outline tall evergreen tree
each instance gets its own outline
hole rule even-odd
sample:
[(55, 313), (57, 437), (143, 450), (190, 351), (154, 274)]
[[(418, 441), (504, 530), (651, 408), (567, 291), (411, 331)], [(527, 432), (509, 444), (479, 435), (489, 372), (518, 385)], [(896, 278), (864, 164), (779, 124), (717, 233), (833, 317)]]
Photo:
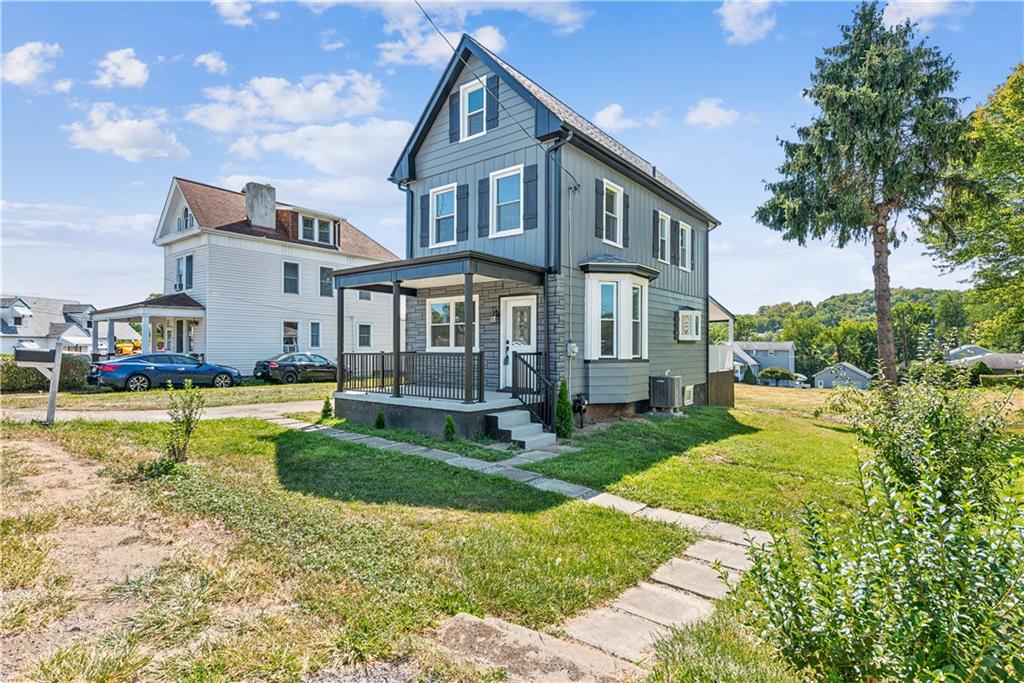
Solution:
[(950, 95), (958, 75), (950, 60), (937, 49), (916, 41), (913, 26), (908, 22), (889, 28), (883, 23), (881, 8), (874, 2), (861, 4), (855, 11), (852, 24), (842, 27), (842, 43), (825, 50), (803, 94), (820, 110), (809, 125), (797, 128), (797, 141), (780, 141), (785, 158), (779, 169), (781, 180), (765, 184), (773, 196), (754, 213), (759, 222), (804, 246), (808, 239), (831, 238), (840, 249), (853, 241), (872, 244), (878, 354), (887, 378), (894, 381), (897, 373), (891, 302), (889, 267), (890, 246), (896, 247), (904, 236), (895, 227), (900, 215), (920, 216), (928, 209), (928, 201), (942, 185), (948, 164), (960, 155), (964, 125), (959, 112), (959, 101)]

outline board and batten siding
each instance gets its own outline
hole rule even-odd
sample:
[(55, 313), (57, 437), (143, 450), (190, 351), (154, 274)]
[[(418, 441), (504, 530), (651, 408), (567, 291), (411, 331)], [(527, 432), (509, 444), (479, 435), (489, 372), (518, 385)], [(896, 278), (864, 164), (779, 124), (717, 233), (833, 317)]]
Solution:
[[(648, 378), (653, 375), (681, 375), (684, 385), (703, 386), (707, 381), (707, 254), (708, 224), (572, 146), (567, 144), (561, 151), (562, 164), (580, 184), (580, 190), (570, 198), (568, 175), (562, 176), (559, 292), (566, 307), (571, 298), (571, 320), (566, 321), (566, 336), (558, 347), (560, 351), (569, 340), (580, 346), (580, 354), (570, 361), (563, 360), (558, 365), (560, 373), (570, 377), (570, 393), (585, 392), (593, 404), (643, 401), (649, 397)], [(648, 285), (648, 360), (583, 360), (585, 328), (584, 312), (585, 276), (578, 266), (595, 256), (613, 256), (659, 269), (660, 275)], [(595, 233), (596, 179), (606, 179), (620, 186), (629, 197), (629, 244), (621, 248), (605, 243)], [(689, 271), (660, 261), (653, 255), (654, 224), (653, 219), (655, 209), (668, 214), (673, 221), (682, 221), (691, 225), (693, 238), (693, 262)], [(703, 311), (701, 341), (681, 342), (675, 339), (675, 313), (684, 307)], [(695, 390), (695, 398), (702, 392)]]
[[(468, 61), (470, 69), (463, 68), (451, 90), (444, 95), (444, 105), (431, 126), (415, 156), (416, 180), (409, 185), (413, 192), (412, 239), (411, 257), (474, 250), (533, 264), (544, 265), (546, 230), (543, 201), (545, 190), (544, 151), (532, 136), (534, 128), (534, 110), (499, 77), (498, 82), (498, 125), (472, 140), (449, 142), (448, 96), (466, 83), (477, 82), (473, 70), (485, 83), (492, 73), (474, 55)], [(537, 227), (516, 235), (492, 238), (478, 231), (480, 209), (479, 180), (489, 178), (490, 173), (520, 165), (537, 165)], [(421, 197), (429, 194), (430, 190), (453, 183), (468, 186), (467, 239), (450, 246), (433, 248), (421, 246)]]

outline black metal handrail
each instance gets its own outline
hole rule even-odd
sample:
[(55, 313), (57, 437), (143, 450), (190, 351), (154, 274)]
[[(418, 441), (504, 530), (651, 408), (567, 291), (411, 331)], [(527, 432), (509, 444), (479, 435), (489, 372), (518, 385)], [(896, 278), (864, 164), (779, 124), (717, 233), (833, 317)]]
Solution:
[[(465, 354), (461, 352), (400, 352), (398, 383), (399, 394), (431, 399), (465, 400)], [(374, 393), (394, 394), (394, 354), (390, 352), (364, 353), (342, 353), (343, 388)], [(484, 353), (480, 351), (472, 354), (473, 390), (472, 401), (480, 402), (484, 401)]]
[(555, 386), (537, 368), (543, 356), (542, 352), (523, 353), (517, 352), (512, 352), (512, 391), (513, 397), (519, 399), (535, 418), (549, 430), (553, 428), (555, 407)]

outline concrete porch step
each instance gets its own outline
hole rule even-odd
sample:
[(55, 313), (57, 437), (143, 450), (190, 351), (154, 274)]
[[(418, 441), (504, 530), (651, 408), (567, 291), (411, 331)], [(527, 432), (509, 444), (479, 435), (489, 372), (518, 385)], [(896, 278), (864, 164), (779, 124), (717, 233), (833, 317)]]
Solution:
[(542, 448), (556, 444), (557, 440), (553, 434), (544, 432), (541, 424), (533, 422), (531, 414), (527, 409), (505, 411), (488, 414), (487, 419), (491, 426), (491, 433), (499, 438), (515, 444), (526, 450), (530, 450)]
[(530, 450), (541, 449), (556, 444), (557, 440), (556, 436), (552, 433), (542, 431), (533, 435), (521, 439), (513, 438), (513, 442), (525, 450)]
[(488, 414), (487, 417), (495, 420), (499, 429), (510, 429), (517, 426), (531, 424), (531, 415), (528, 410), (510, 410), (497, 413)]
[(471, 660), (480, 665), (504, 670), (509, 681), (560, 683), (566, 681), (610, 683), (639, 677), (641, 672), (631, 664), (587, 646), (561, 639), (494, 618), (482, 619), (463, 613), (448, 619), (439, 629), (436, 635), (436, 642), (459, 657)]

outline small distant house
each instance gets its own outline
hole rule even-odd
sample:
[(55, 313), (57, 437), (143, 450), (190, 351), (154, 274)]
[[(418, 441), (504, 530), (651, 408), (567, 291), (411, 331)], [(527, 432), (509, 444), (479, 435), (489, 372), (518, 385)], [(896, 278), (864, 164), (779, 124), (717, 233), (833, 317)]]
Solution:
[(733, 354), (733, 365), (735, 377), (738, 381), (742, 381), (748, 367), (756, 378), (760, 370), (760, 365), (756, 359), (738, 346), (738, 343), (734, 343), (732, 348)]
[[(91, 342), (91, 322), (88, 315), (96, 309), (91, 305), (70, 300), (14, 295), (1, 295), (0, 300), (0, 353), (11, 354), (16, 348), (29, 349), (52, 349), (59, 339), (66, 352), (89, 352)], [(127, 323), (115, 323), (114, 336), (117, 341), (132, 341), (140, 339), (140, 334)], [(97, 324), (103, 339), (107, 338), (106, 322)]]
[(964, 357), (951, 363), (952, 365), (962, 368), (969, 368), (979, 361), (983, 362), (991, 370), (992, 374), (1005, 375), (1024, 373), (1024, 354), (987, 352), (976, 356)]
[(993, 353), (990, 350), (975, 344), (965, 344), (949, 350), (946, 353), (947, 360), (952, 363), (963, 359)]
[(867, 389), (872, 378), (872, 374), (846, 362), (840, 362), (835, 365), (827, 368), (813, 375), (814, 384), (815, 388), (832, 388), (840, 386), (851, 386), (861, 389)]
[(742, 340), (734, 342), (734, 361), (744, 365), (738, 369), (740, 379), (746, 366), (750, 366), (756, 378), (766, 368), (776, 367), (784, 369), (795, 374), (795, 344), (791, 341), (762, 341)]

